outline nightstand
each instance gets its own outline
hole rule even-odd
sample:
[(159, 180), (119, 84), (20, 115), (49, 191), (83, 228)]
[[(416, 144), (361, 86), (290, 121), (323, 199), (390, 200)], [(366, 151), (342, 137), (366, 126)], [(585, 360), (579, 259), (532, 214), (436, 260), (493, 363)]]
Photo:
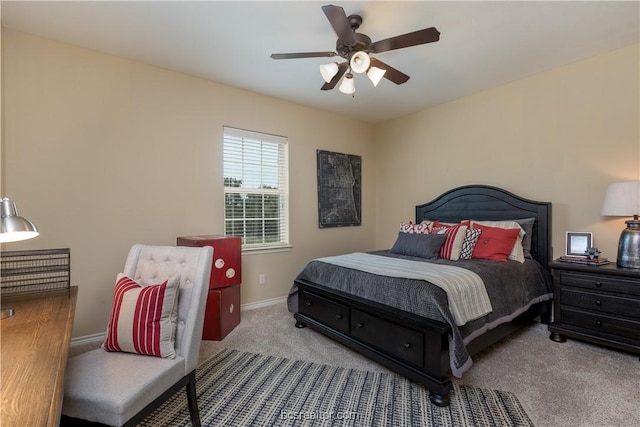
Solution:
[(635, 354), (640, 354), (640, 270), (618, 268), (614, 263), (601, 266), (596, 266), (554, 261), (549, 264), (553, 275), (554, 287), (554, 322), (548, 326), (551, 341), (565, 342), (567, 337), (573, 338), (626, 351)]

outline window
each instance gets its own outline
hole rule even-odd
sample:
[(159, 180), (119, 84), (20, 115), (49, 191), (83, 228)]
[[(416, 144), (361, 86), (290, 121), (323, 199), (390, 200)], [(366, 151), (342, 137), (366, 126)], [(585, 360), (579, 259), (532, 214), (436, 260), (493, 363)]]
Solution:
[(225, 127), (223, 148), (225, 213), (224, 219), (226, 235), (242, 236), (243, 249), (265, 249), (289, 246), (288, 156), (287, 151), (287, 139), (283, 137)]

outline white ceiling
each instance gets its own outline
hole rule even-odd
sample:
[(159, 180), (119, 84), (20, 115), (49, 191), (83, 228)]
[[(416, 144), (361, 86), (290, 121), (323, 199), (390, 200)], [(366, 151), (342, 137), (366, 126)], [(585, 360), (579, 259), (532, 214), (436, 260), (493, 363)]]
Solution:
[(332, 2), (344, 8), (347, 15), (360, 14), (364, 21), (359, 30), (375, 41), (433, 26), (441, 32), (441, 41), (378, 54), (379, 59), (411, 76), (409, 82), (398, 86), (385, 79), (375, 88), (364, 75), (355, 75), (356, 97), (344, 95), (337, 90), (320, 91), (323, 81), (318, 70), (319, 65), (331, 61), (327, 58), (271, 60), (270, 53), (320, 51), (335, 51), (336, 36), (321, 9), (328, 1), (232, 1), (112, 1), (108, 2), (78, 1), (13, 2), (2, 0), (1, 18), (4, 26), (68, 43), (128, 58), (301, 104), (335, 112), (373, 123), (398, 117), (572, 62), (639, 42), (640, 2), (514, 1), (482, 2), (390, 1)]

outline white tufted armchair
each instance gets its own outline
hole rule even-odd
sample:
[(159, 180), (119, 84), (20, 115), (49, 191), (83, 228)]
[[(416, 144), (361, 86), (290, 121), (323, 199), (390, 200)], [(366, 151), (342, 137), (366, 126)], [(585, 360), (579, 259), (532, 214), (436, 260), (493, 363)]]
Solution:
[(196, 394), (195, 375), (201, 341), (207, 293), (213, 255), (213, 247), (154, 246), (134, 245), (130, 250), (123, 273), (143, 285), (160, 282), (180, 273), (178, 301), (178, 315), (175, 346), (177, 356), (172, 359), (118, 352), (108, 352), (102, 348), (80, 354), (69, 359), (66, 374), (62, 413), (66, 416), (113, 426), (134, 425), (139, 422), (182, 387), (186, 388), (189, 410), (193, 426), (200, 426)]

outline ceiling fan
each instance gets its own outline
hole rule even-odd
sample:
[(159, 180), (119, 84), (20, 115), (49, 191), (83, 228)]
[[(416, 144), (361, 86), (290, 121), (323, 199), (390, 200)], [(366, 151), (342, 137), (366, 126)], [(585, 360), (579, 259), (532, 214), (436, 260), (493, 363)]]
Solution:
[(335, 5), (324, 5), (322, 9), (338, 37), (336, 44), (336, 52), (273, 53), (271, 59), (285, 59), (327, 57), (341, 56), (347, 62), (324, 64), (319, 67), (325, 83), (320, 90), (332, 90), (344, 75), (343, 82), (339, 88), (341, 92), (351, 94), (355, 92), (352, 72), (359, 73), (366, 73), (375, 86), (383, 77), (398, 85), (407, 82), (409, 76), (370, 55), (438, 41), (440, 36), (439, 31), (434, 27), (424, 29), (374, 42), (367, 35), (356, 32), (363, 20), (360, 15), (346, 15), (343, 8)]

